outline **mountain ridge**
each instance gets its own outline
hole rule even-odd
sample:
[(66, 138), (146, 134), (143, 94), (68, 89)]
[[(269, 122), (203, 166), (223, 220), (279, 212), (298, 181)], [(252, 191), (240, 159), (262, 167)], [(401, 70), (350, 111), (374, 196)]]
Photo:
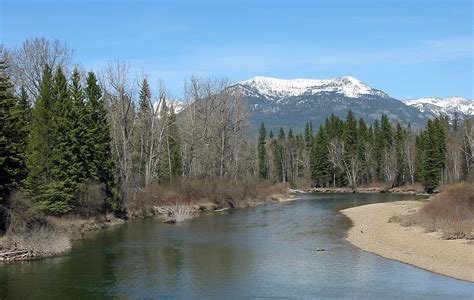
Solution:
[(231, 86), (232, 89), (238, 89), (246, 100), (253, 117), (252, 122), (255, 128), (262, 122), (268, 125), (269, 130), (275, 130), (280, 127), (301, 131), (307, 121), (311, 121), (315, 127), (321, 125), (332, 113), (344, 119), (350, 109), (357, 118), (363, 118), (369, 122), (379, 119), (383, 113), (393, 120), (398, 120), (403, 123), (418, 126), (423, 126), (428, 118), (427, 114), (420, 112), (417, 108), (408, 106), (402, 102), (391, 97), (383, 91), (373, 88), (353, 77), (349, 76), (338, 77), (330, 79), (291, 79), (287, 80), (269, 77), (257, 76), (244, 81), (240, 81)]

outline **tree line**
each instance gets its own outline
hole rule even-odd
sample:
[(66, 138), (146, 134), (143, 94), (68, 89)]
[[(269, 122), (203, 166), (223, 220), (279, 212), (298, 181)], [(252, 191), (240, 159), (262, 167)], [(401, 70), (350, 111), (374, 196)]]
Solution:
[(334, 187), (349, 186), (353, 188), (381, 184), (390, 188), (410, 184), (421, 183), (427, 192), (431, 192), (442, 183), (451, 183), (463, 180), (472, 180), (474, 123), (472, 119), (461, 120), (457, 117), (450, 121), (445, 115), (428, 121), (425, 129), (413, 129), (410, 125), (404, 126), (397, 122), (393, 124), (385, 114), (369, 125), (362, 118), (357, 121), (350, 110), (345, 120), (331, 114), (315, 133), (312, 124), (308, 122), (303, 133), (295, 136), (290, 128), (287, 136), (281, 127), (277, 137), (271, 132), (267, 135), (264, 122), (261, 125), (257, 142), (258, 177), (269, 180), (294, 183), (306, 179), (315, 187)]

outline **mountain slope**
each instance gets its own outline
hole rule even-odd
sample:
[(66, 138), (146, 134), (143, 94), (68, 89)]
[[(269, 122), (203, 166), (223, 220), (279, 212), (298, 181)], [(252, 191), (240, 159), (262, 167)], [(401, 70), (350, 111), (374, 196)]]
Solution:
[(321, 80), (305, 79), (285, 80), (267, 77), (256, 77), (236, 83), (232, 88), (239, 89), (243, 94), (253, 114), (253, 124), (257, 125), (264, 120), (270, 130), (275, 130), (280, 127), (289, 128), (301, 132), (306, 122), (311, 120), (316, 128), (332, 113), (344, 119), (350, 109), (357, 118), (361, 117), (370, 123), (375, 119), (379, 119), (382, 113), (386, 113), (390, 119), (399, 120), (404, 123), (421, 126), (426, 122), (428, 116), (414, 107), (407, 106), (402, 102), (392, 98), (384, 92), (370, 87), (356, 78), (346, 76), (337, 78)]
[(469, 116), (474, 116), (474, 100), (464, 98), (460, 97), (451, 97), (447, 98), (427, 98), (409, 99), (403, 101), (405, 104), (416, 108), (422, 112), (428, 114), (433, 117), (438, 116), (442, 114), (451, 117), (457, 112), (460, 115), (464, 117)]

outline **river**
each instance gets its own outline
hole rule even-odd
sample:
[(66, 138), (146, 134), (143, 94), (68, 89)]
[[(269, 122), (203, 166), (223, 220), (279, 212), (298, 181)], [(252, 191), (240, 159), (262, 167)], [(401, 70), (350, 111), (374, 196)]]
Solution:
[(177, 225), (163, 224), (153, 218), (129, 222), (118, 227), (88, 234), (84, 239), (74, 242), (72, 250), (64, 256), (34, 261), (0, 265), (0, 299), (35, 299), (122, 298), (132, 299), (155, 298), (299, 298), (332, 297), (380, 299), (385, 298), (419, 298), (423, 299), (446, 298), (474, 298), (474, 284), (453, 279), (359, 250), (344, 239), (351, 224), (350, 220), (338, 212), (339, 209), (377, 202), (412, 199), (413, 196), (385, 194), (326, 194), (322, 195), (303, 195), (301, 200), (251, 208), (231, 210), (212, 215), (204, 215)]

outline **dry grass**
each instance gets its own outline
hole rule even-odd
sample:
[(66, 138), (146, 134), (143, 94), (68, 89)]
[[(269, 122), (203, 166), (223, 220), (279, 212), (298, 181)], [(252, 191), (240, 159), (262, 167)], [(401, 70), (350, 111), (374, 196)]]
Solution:
[(29, 253), (29, 258), (52, 256), (62, 253), (70, 249), (71, 243), (69, 236), (66, 232), (61, 232), (50, 226), (39, 226), (41, 227), (36, 227), (28, 231), (18, 232), (8, 232), (2, 239), (2, 246), (4, 249), (15, 250), (27, 250)]
[(31, 199), (18, 192), (13, 195), (10, 200), (11, 205), (8, 211), (8, 227), (6, 233), (0, 240), (0, 253), (16, 251), (26, 251), (29, 253), (22, 259), (29, 258), (27, 259), (57, 255), (70, 249), (71, 245), (71, 236), (81, 233), (85, 229), (97, 224), (98, 219), (86, 218), (78, 215), (69, 215), (61, 217), (48, 216), (34, 205)]
[(440, 232), (445, 239), (458, 239), (463, 238), (470, 239), (474, 239), (474, 184), (470, 183), (459, 183), (446, 188), (443, 192), (433, 197), (431, 201), (422, 206), (415, 214), (404, 216), (398, 216), (392, 217), (390, 221), (399, 223), (404, 226), (419, 225), (431, 232), (436, 231)]
[(213, 180), (193, 179), (177, 179), (170, 183), (151, 186), (148, 190), (141, 190), (134, 199), (128, 199), (125, 206), (128, 212), (136, 215), (147, 214), (154, 210), (154, 207), (161, 206), (192, 205), (208, 203), (212, 203), (219, 207), (232, 207), (251, 206), (267, 200), (271, 196), (285, 193), (288, 189), (288, 184), (273, 184), (269, 182), (256, 180), (253, 177), (248, 179), (217, 179)]

